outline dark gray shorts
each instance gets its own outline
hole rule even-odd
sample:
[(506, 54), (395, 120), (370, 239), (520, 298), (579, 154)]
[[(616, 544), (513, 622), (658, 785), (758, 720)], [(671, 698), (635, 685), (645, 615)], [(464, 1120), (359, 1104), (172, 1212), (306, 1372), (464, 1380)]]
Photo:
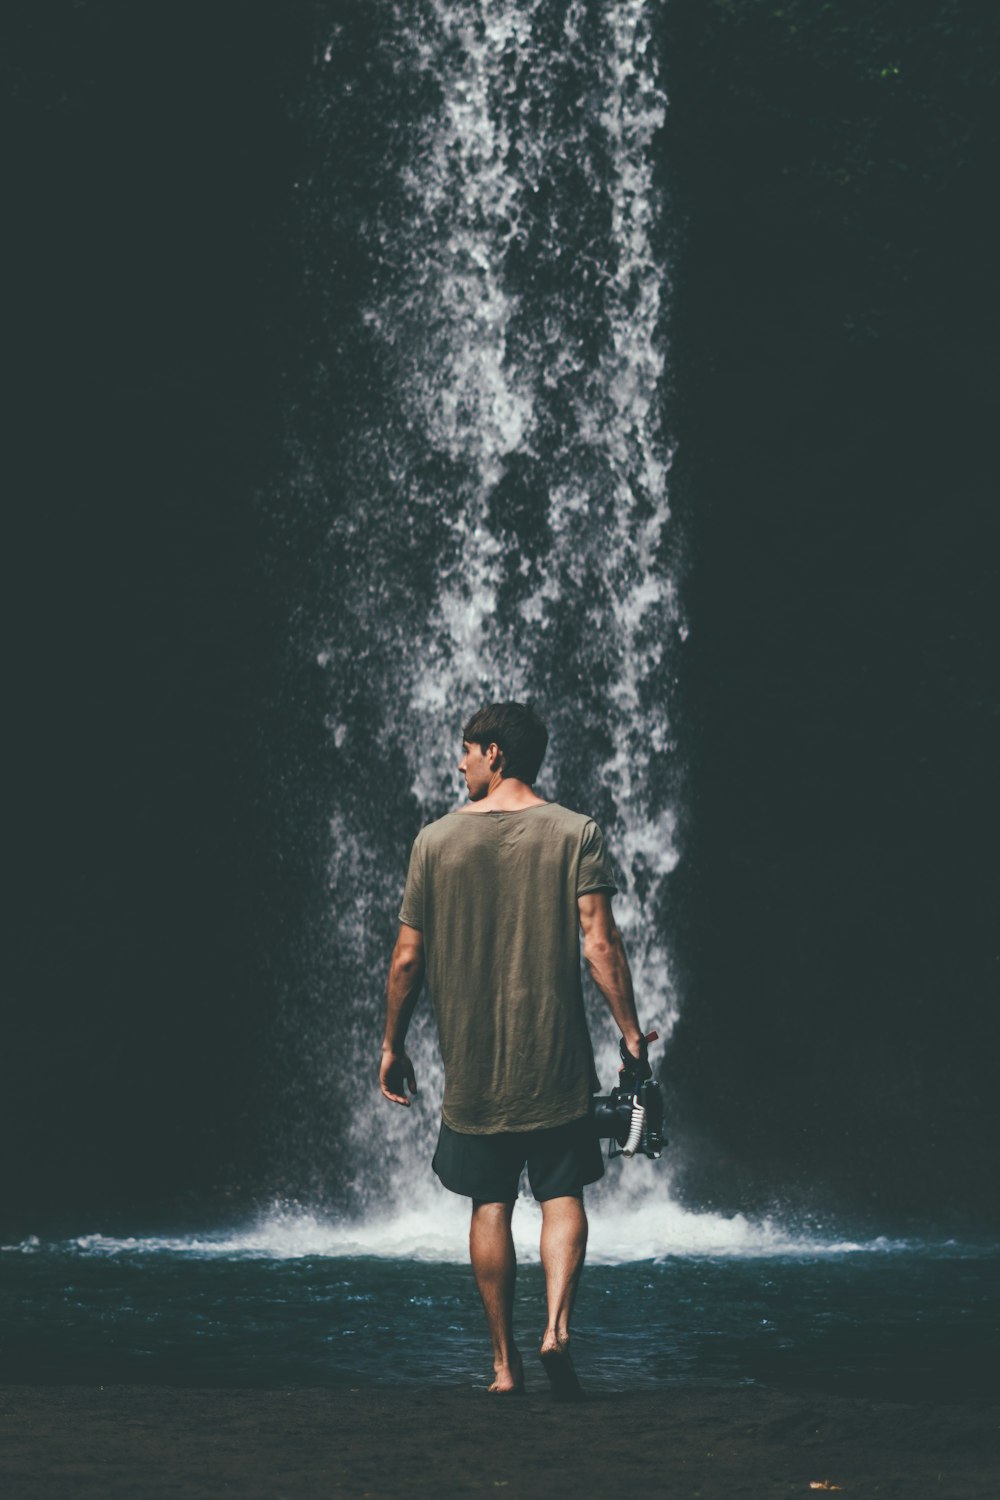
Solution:
[(507, 1132), (484, 1135), (459, 1134), (442, 1121), (432, 1166), (445, 1188), (480, 1202), (515, 1203), (522, 1171), (526, 1165), (533, 1196), (540, 1202), (560, 1196), (580, 1196), (584, 1185), (597, 1181), (605, 1174), (603, 1154), (592, 1111), (577, 1119), (551, 1128), (524, 1132)]

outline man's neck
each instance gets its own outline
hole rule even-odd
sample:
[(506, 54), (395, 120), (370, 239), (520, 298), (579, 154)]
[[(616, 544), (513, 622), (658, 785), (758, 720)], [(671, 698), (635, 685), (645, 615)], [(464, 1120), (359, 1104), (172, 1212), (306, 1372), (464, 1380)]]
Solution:
[(528, 784), (515, 778), (499, 778), (495, 784), (491, 786), (486, 796), (474, 802), (469, 803), (461, 810), (469, 812), (511, 811), (533, 806), (544, 805), (546, 799), (540, 798)]

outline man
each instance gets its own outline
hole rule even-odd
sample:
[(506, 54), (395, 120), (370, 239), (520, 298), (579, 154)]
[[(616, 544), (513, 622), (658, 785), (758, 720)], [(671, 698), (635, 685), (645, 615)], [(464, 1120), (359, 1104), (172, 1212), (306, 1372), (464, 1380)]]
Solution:
[(582, 998), (578, 929), (582, 927), (584, 959), (633, 1056), (645, 1060), (645, 1042), (636, 1014), (629, 968), (610, 905), (615, 886), (601, 831), (592, 820), (541, 798), (532, 790), (549, 739), (545, 727), (529, 707), (503, 702), (477, 711), (464, 728), (463, 773), (470, 802), (422, 829), (413, 845), (387, 987), (387, 1014), (380, 1073), (381, 1092), (396, 1105), (409, 1105), (404, 1086), (416, 1093), (414, 1070), (404, 1048), (406, 1030), (425, 977), (435, 1010), (445, 1070), (443, 1117), (432, 1167), (448, 1189), (471, 1198), (470, 1256), (494, 1346), (494, 1394), (523, 1391), (523, 1366), (511, 1328), (516, 1262), (510, 1222), (523, 1166), (542, 1209), (541, 1256), (549, 1314), (539, 1353), (556, 1396), (570, 1400), (581, 1394), (569, 1352), (571, 1310), (584, 1259), (588, 1228), (582, 1188), (604, 1175), (603, 1157), (593, 1117), (592, 1096), (599, 1087)]

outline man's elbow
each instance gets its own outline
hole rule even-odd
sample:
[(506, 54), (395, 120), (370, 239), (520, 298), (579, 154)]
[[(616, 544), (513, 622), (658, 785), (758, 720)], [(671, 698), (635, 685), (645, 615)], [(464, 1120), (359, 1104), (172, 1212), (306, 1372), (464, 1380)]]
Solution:
[(394, 973), (397, 977), (413, 980), (422, 975), (424, 967), (423, 955), (418, 948), (405, 948), (396, 950), (393, 956), (392, 967)]
[(583, 946), (583, 954), (586, 962), (591, 965), (600, 965), (608, 960), (621, 949), (621, 940), (617, 928), (611, 928), (599, 933), (592, 933), (585, 936)]

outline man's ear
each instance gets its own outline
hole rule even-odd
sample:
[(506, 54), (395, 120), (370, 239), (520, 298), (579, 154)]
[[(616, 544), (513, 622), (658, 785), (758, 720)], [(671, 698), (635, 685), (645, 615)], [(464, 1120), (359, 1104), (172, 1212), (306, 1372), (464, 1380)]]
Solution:
[(502, 768), (504, 758), (503, 753), (499, 746), (494, 741), (487, 747), (487, 755), (489, 762), (491, 771), (497, 769), (498, 766)]

